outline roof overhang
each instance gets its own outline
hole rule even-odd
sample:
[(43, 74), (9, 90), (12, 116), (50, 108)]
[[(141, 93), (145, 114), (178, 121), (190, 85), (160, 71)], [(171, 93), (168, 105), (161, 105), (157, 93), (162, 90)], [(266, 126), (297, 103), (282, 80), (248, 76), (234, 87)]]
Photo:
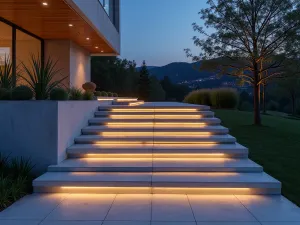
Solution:
[[(103, 54), (118, 55), (120, 51), (120, 36), (100, 3), (96, 0), (20, 0), (0, 0), (0, 16), (9, 21), (43, 39), (68, 39), (73, 41), (87, 50), (92, 54), (102, 55)], [(46, 6), (41, 3), (48, 2)], [(92, 8), (96, 9), (93, 12)]]

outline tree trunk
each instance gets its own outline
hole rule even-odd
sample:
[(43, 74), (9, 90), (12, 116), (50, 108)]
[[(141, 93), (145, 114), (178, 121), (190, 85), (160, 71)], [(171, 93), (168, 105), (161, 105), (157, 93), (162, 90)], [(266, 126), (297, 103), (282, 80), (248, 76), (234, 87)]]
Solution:
[(296, 98), (294, 93), (291, 94), (292, 106), (292, 115), (295, 116), (296, 112), (296, 104), (295, 106), (296, 102)]
[(266, 85), (264, 83), (263, 86), (263, 91), (262, 95), (263, 101), (263, 113), (266, 114), (266, 94), (265, 93), (266, 89)]
[(254, 88), (253, 87), (254, 93), (254, 125), (261, 125), (260, 105), (259, 98), (259, 93), (260, 95), (258, 81), (259, 74), (257, 64), (256, 62), (254, 65), (254, 84), (253, 82)]

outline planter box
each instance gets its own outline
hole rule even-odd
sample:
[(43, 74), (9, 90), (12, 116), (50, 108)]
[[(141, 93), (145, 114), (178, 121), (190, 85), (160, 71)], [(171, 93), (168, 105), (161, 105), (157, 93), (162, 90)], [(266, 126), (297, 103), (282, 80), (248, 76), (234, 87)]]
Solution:
[(74, 143), (74, 138), (80, 135), (82, 128), (88, 125), (88, 120), (93, 117), (97, 107), (102, 104), (98, 101), (12, 101), (0, 101), (0, 152), (6, 155), (30, 158), (32, 162), (35, 166), (34, 171), (37, 175), (46, 171), (47, 167), (50, 165), (56, 164), (62, 161), (66, 158), (66, 148), (70, 146)]

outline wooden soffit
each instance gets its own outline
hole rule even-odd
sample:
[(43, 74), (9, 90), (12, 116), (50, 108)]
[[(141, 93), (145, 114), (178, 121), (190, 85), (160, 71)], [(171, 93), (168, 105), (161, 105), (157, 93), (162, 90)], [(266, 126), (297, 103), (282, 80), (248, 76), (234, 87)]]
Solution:
[[(94, 29), (71, 8), (62, 0), (0, 0), (0, 16), (7, 20), (28, 31), (43, 39), (70, 39), (87, 50), (92, 54), (117, 54), (107, 43), (104, 39), (100, 37)], [(49, 5), (42, 5), (44, 1)]]

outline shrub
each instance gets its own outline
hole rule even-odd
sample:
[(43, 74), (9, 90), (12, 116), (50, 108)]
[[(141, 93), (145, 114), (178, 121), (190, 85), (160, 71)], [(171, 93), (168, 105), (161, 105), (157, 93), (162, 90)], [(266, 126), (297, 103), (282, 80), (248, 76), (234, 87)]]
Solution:
[(183, 102), (191, 104), (197, 104), (196, 99), (197, 94), (198, 90), (196, 90), (191, 92), (184, 98)]
[(113, 97), (118, 97), (118, 94), (117, 93), (113, 93)]
[(31, 89), (27, 86), (22, 85), (17, 87), (12, 90), (12, 95), (11, 93), (12, 100), (31, 100), (33, 97), (33, 93)]
[(102, 98), (103, 97), (108, 97), (108, 96), (107, 92), (103, 91), (101, 93)]
[(215, 96), (217, 97), (216, 99), (217, 105), (221, 108), (229, 109), (233, 109), (236, 108), (239, 101), (239, 97), (238, 93), (235, 89), (229, 88), (221, 88), (216, 91), (219, 93)]
[(62, 101), (67, 100), (68, 100), (68, 94), (66, 90), (62, 88), (57, 88), (53, 89), (50, 93), (50, 100)]
[(201, 89), (199, 90), (193, 91), (190, 93), (185, 97), (184, 102), (192, 104), (207, 105), (211, 105), (210, 96), (211, 89)]
[(5, 88), (0, 88), (0, 100), (11, 100), (11, 91)]
[(83, 93), (83, 100), (94, 100), (94, 94), (92, 92), (86, 91)]
[(41, 57), (36, 57), (32, 55), (31, 58), (31, 62), (30, 66), (25, 65), (23, 61), (21, 64), (24, 72), (27, 76), (20, 75), (20, 76), (30, 87), (33, 90), (36, 100), (44, 100), (48, 99), (51, 91), (55, 88), (59, 86), (67, 77), (62, 78), (57, 80), (56, 76), (60, 74), (60, 70), (56, 69), (57, 61), (55, 62), (50, 58), (48, 58), (43, 64), (40, 58)]
[(97, 97), (101, 97), (102, 96), (101, 93), (103, 92), (97, 91), (95, 93), (96, 98)]
[(82, 100), (83, 98), (83, 94), (82, 90), (78, 88), (73, 87), (71, 88), (70, 88), (68, 92), (69, 92), (69, 100)]
[(276, 102), (272, 100), (267, 104), (267, 109), (271, 111), (277, 111), (279, 107), (279, 104)]
[(109, 92), (107, 92), (108, 97), (113, 97), (113, 93)]
[(88, 82), (84, 84), (83, 83), (82, 87), (86, 92), (90, 92), (94, 93), (96, 89), (96, 87), (97, 87), (95, 83), (91, 82)]
[(23, 158), (16, 158), (10, 159), (1, 155), (0, 158), (1, 163), (0, 172), (0, 211), (10, 205), (15, 201), (22, 197), (31, 191), (31, 184), (33, 176), (32, 177), (31, 171), (33, 167), (30, 161)]
[(14, 88), (16, 83), (17, 78), (18, 77), (13, 75), (13, 69), (12, 71), (13, 66), (12, 62), (10, 59), (10, 57), (5, 55), (4, 58), (3, 63), (4, 64), (0, 66), (0, 87), (3, 88), (10, 89)]

